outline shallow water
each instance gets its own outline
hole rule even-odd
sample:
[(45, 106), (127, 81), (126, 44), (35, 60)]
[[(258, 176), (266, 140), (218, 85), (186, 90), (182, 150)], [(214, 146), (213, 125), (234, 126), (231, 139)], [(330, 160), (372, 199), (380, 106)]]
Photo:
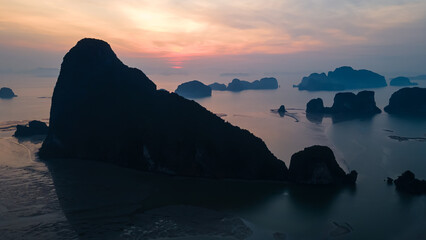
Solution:
[[(396, 192), (393, 186), (389, 186), (383, 181), (387, 176), (395, 177), (410, 168), (419, 178), (426, 179), (426, 142), (410, 141), (399, 142), (388, 137), (394, 135), (409, 137), (424, 137), (426, 133), (426, 120), (393, 117), (383, 113), (372, 118), (333, 123), (330, 118), (324, 118), (322, 123), (308, 121), (304, 112), (305, 104), (312, 98), (321, 97), (326, 105), (331, 105), (335, 92), (301, 92), (291, 86), (299, 81), (299, 76), (278, 76), (281, 88), (274, 90), (245, 91), (238, 93), (213, 91), (213, 97), (195, 100), (214, 113), (222, 114), (225, 120), (249, 130), (264, 140), (271, 151), (288, 165), (292, 154), (308, 146), (316, 144), (327, 145), (333, 149), (341, 166), (346, 170), (357, 170), (359, 174), (356, 188), (343, 189), (317, 188), (295, 186), (291, 187), (270, 183), (251, 183), (235, 181), (218, 181), (168, 177), (137, 172), (99, 163), (74, 160), (60, 160), (46, 163), (38, 161), (34, 155), (40, 145), (40, 141), (30, 141), (18, 142), (7, 129), (0, 132), (0, 239), (94, 239), (141, 239), (145, 238), (160, 239), (165, 236), (146, 233), (147, 213), (152, 210), (159, 211), (157, 229), (168, 229), (173, 237), (191, 236), (195, 239), (215, 239), (219, 230), (230, 234), (220, 237), (244, 236), (244, 228), (233, 232), (217, 221), (225, 216), (232, 218), (233, 224), (240, 227), (239, 222), (231, 217), (242, 218), (252, 231), (251, 239), (271, 239), (274, 233), (279, 232), (287, 234), (288, 239), (426, 239), (426, 232), (423, 228), (426, 224), (426, 196), (407, 196)], [(55, 79), (2, 79), (0, 84), (10, 86), (19, 97), (11, 100), (0, 100), (0, 125), (8, 121), (48, 119), (51, 98), (52, 93)], [(204, 216), (213, 216), (202, 221), (213, 227), (208, 231), (198, 233), (189, 222), (176, 216), (165, 217), (163, 208), (168, 206), (188, 214), (200, 213)], [(195, 79), (205, 81), (198, 76), (181, 76), (176, 79), (172, 76), (150, 76), (157, 83), (158, 87), (173, 90), (180, 82)], [(397, 87), (375, 88), (377, 105), (383, 109), (391, 94)], [(284, 104), (294, 118), (287, 116), (281, 117), (269, 110)], [(205, 82), (226, 82), (232, 80), (213, 76), (206, 76)], [(177, 226), (184, 230), (181, 236), (170, 230)], [(183, 208), (179, 206), (202, 207), (198, 209)], [(246, 78), (251, 81), (261, 77)]]

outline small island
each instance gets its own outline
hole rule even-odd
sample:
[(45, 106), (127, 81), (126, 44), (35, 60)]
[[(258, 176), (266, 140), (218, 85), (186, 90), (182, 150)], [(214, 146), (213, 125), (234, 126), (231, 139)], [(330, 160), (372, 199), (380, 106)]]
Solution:
[(251, 82), (246, 81), (235, 78), (226, 86), (225, 84), (215, 83), (208, 85), (213, 89), (211, 90), (224, 91), (230, 91), (237, 92), (245, 90), (261, 90), (276, 89), (279, 87), (277, 79), (272, 77), (268, 77), (266, 78), (262, 78), (262, 79)]
[(336, 91), (357, 89), (368, 88), (376, 88), (383, 87), (387, 86), (386, 80), (383, 76), (368, 70), (355, 70), (351, 67), (347, 66), (337, 68), (333, 71), (328, 72), (328, 76), (324, 73), (313, 73), (307, 77), (303, 77), (302, 81), (297, 85), (293, 85), (300, 90), (315, 91)]
[(411, 82), (409, 78), (400, 76), (401, 77), (398, 77), (391, 79), (390, 84), (388, 85), (393, 86), (410, 86), (419, 85), (416, 83)]
[(194, 81), (186, 82), (184, 83), (179, 85), (175, 91), (175, 93), (183, 97), (190, 98), (199, 98), (210, 97), (212, 92), (212, 89), (201, 82), (196, 80), (192, 80)]
[(0, 98), (6, 99), (10, 99), (16, 97), (17, 97), (17, 94), (16, 96), (12, 89), (6, 87), (2, 87), (0, 90)]
[(392, 94), (389, 100), (389, 104), (383, 110), (389, 114), (405, 116), (422, 117), (426, 117), (426, 88), (412, 87), (414, 88), (404, 88), (400, 89)]
[(420, 180), (416, 178), (414, 173), (410, 171), (405, 171), (404, 173), (395, 180), (394, 181), (396, 188), (398, 191), (410, 194), (418, 195), (422, 194), (426, 194), (426, 181), (424, 180)]
[(16, 127), (16, 131), (14, 134), (14, 136), (18, 138), (29, 137), (36, 135), (44, 135), (48, 133), (48, 126), (43, 122), (35, 120), (28, 122), (28, 125), (17, 125)]

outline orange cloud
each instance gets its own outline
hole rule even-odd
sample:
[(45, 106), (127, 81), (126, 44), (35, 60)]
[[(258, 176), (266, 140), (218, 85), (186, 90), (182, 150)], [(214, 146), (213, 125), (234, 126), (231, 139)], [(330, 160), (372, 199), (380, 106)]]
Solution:
[(254, 0), (236, 1), (219, 0), (215, 1), (167, 0), (152, 1), (132, 0), (101, 0), (85, 1), (81, 0), (69, 1), (65, 0), (47, 1), (17, 0), (0, 0), (0, 32), (2, 36), (0, 44), (64, 51), (84, 37), (101, 38), (111, 43), (120, 54), (131, 57), (145, 57), (149, 56), (168, 59), (171, 67), (183, 67), (186, 60), (194, 56), (228, 55), (260, 53), (267, 54), (283, 54), (314, 50), (341, 45), (368, 43), (369, 39), (380, 29), (400, 27), (401, 23), (405, 24), (425, 20), (425, 14), (421, 9), (426, 9), (426, 3), (418, 2), (403, 4), (394, 4), (390, 1), (374, 5), (362, 0), (358, 5), (328, 0), (320, 2), (289, 0), (280, 0), (258, 1)]

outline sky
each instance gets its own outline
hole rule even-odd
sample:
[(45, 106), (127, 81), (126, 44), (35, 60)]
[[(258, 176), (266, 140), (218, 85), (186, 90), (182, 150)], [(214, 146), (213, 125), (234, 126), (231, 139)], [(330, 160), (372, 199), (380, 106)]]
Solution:
[(414, 75), (426, 73), (426, 0), (358, 0), (354, 1), (336, 0), (160, 0), (153, 1), (130, 0), (0, 0), (0, 74), (20, 74), (59, 68), (64, 54), (82, 38), (89, 37), (103, 39), (109, 43), (117, 54), (126, 64), (140, 68), (146, 72), (154, 74), (183, 74), (197, 72), (234, 73), (258, 72), (269, 73), (286, 73), (328, 71), (343, 65), (369, 69), (391, 75), (407, 74)]

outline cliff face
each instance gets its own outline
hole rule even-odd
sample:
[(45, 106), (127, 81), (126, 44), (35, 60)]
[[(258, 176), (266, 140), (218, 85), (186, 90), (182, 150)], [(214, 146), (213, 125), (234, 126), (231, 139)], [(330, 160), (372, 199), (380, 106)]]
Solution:
[(360, 70), (354, 70), (353, 68), (346, 66), (342, 66), (344, 67), (337, 68), (333, 71), (329, 71), (327, 76), (325, 73), (317, 74), (319, 73), (313, 73), (309, 76), (303, 78), (300, 84), (296, 86), (299, 90), (318, 91), (339, 91), (349, 89), (374, 88), (383, 87), (388, 86), (384, 77), (378, 74), (371, 71), (362, 69)]
[(263, 141), (247, 131), (231, 125), (193, 101), (187, 100), (175, 94), (156, 90), (156, 85), (140, 70), (128, 67), (119, 60), (106, 42), (93, 39), (83, 39), (65, 55), (58, 80), (53, 94), (50, 121), (49, 133), (39, 152), (40, 158), (78, 158), (108, 162), (127, 167), (143, 170), (177, 175), (222, 178), (280, 180), (287, 179), (287, 169), (284, 163), (276, 158), (267, 148)]
[(383, 109), (390, 114), (410, 116), (426, 117), (426, 88), (412, 87), (414, 88), (403, 88), (397, 91), (392, 94), (388, 105)]

